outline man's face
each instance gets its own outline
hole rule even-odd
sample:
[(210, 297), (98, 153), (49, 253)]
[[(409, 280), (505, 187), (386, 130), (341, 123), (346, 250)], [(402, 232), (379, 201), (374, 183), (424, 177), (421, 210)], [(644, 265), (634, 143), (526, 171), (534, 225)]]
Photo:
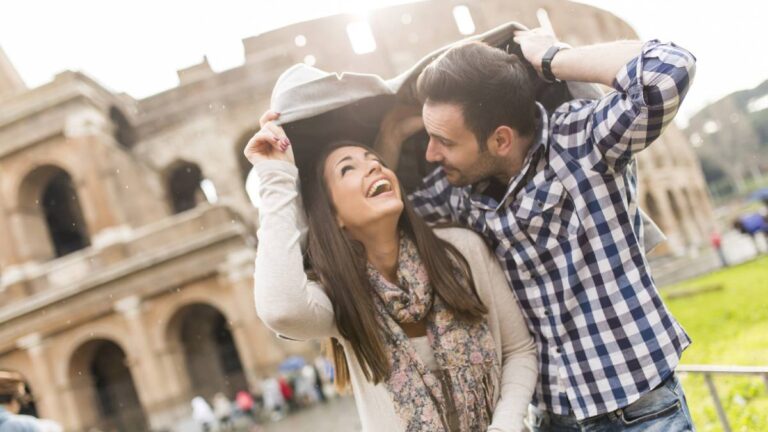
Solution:
[(466, 127), (461, 107), (452, 103), (436, 103), (427, 101), (423, 107), (422, 114), (425, 128), (430, 138), (426, 153), (426, 159), (431, 162), (440, 164), (444, 170), (448, 181), (454, 186), (465, 186), (473, 184), (495, 175), (495, 159), (488, 150), (481, 150), (475, 134)]

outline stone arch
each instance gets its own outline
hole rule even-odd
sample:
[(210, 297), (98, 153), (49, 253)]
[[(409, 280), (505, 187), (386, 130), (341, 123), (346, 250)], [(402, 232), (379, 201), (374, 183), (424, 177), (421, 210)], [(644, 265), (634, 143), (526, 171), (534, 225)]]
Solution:
[(24, 236), (24, 247), (28, 249), (29, 258), (39, 260), (60, 257), (84, 248), (90, 246), (90, 235), (86, 225), (76, 183), (69, 172), (56, 165), (42, 165), (31, 170), (20, 183), (17, 202)]
[(136, 142), (136, 134), (131, 124), (121, 110), (114, 106), (109, 108), (109, 116), (113, 126), (113, 136), (120, 147), (129, 150), (133, 148)]
[[(60, 342), (56, 347), (55, 355), (59, 358), (66, 359), (72, 358), (77, 350), (82, 346), (91, 340), (100, 339), (113, 341), (121, 347), (128, 350), (126, 352), (130, 361), (134, 361), (137, 357), (130, 340), (129, 335), (128, 328), (121, 323), (113, 321), (93, 321), (88, 323), (88, 326), (80, 326), (68, 331), (65, 338), (55, 338)], [(55, 381), (61, 384), (65, 383), (68, 370), (68, 362), (61, 361), (54, 364)]]
[(175, 367), (186, 372), (188, 397), (201, 396), (210, 400), (215, 393), (222, 392), (232, 399), (238, 390), (248, 390), (248, 385), (243, 360), (235, 341), (230, 321), (223, 310), (206, 301), (188, 303), (176, 309), (167, 323), (164, 336), (167, 342)]
[(82, 429), (116, 430), (120, 431), (147, 430), (148, 423), (146, 415), (140, 401), (131, 368), (131, 364), (125, 350), (114, 339), (97, 337), (80, 344), (69, 358), (67, 372), (69, 385), (80, 420)]
[(195, 207), (206, 200), (200, 183), (204, 180), (202, 170), (198, 164), (184, 160), (178, 160), (170, 165), (165, 171), (165, 179), (168, 197), (169, 207), (174, 214), (182, 213)]

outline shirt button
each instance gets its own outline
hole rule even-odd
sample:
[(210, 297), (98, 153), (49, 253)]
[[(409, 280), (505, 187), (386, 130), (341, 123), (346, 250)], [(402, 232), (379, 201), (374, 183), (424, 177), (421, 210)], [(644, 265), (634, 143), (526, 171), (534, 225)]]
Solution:
[(544, 314), (547, 316), (551, 315), (551, 313), (550, 309), (545, 309)]
[(561, 348), (559, 347), (558, 346), (555, 350), (556, 353), (559, 354), (561, 353)]
[(537, 201), (536, 203), (539, 208), (542, 208), (544, 205), (545, 204), (541, 201)]

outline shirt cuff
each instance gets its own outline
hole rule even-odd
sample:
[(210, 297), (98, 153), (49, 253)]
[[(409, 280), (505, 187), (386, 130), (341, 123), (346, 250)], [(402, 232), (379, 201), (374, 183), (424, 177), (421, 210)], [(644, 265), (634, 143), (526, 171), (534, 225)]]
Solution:
[(618, 91), (626, 94), (633, 104), (640, 107), (648, 107), (663, 104), (664, 100), (649, 100), (648, 93), (645, 87), (659, 86), (663, 80), (672, 80), (677, 81), (683, 78), (680, 74), (671, 70), (678, 69), (688, 71), (696, 59), (690, 52), (670, 42), (664, 43), (654, 39), (644, 43), (638, 56), (629, 61), (619, 72), (613, 82), (613, 87)]

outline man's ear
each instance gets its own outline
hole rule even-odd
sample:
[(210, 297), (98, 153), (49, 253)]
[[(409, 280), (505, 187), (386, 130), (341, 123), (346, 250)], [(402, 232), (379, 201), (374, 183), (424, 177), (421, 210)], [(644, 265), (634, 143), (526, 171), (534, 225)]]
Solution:
[(516, 145), (520, 138), (518, 132), (514, 129), (508, 126), (502, 125), (495, 129), (488, 138), (487, 147), (494, 155), (503, 157), (507, 156), (515, 149)]

